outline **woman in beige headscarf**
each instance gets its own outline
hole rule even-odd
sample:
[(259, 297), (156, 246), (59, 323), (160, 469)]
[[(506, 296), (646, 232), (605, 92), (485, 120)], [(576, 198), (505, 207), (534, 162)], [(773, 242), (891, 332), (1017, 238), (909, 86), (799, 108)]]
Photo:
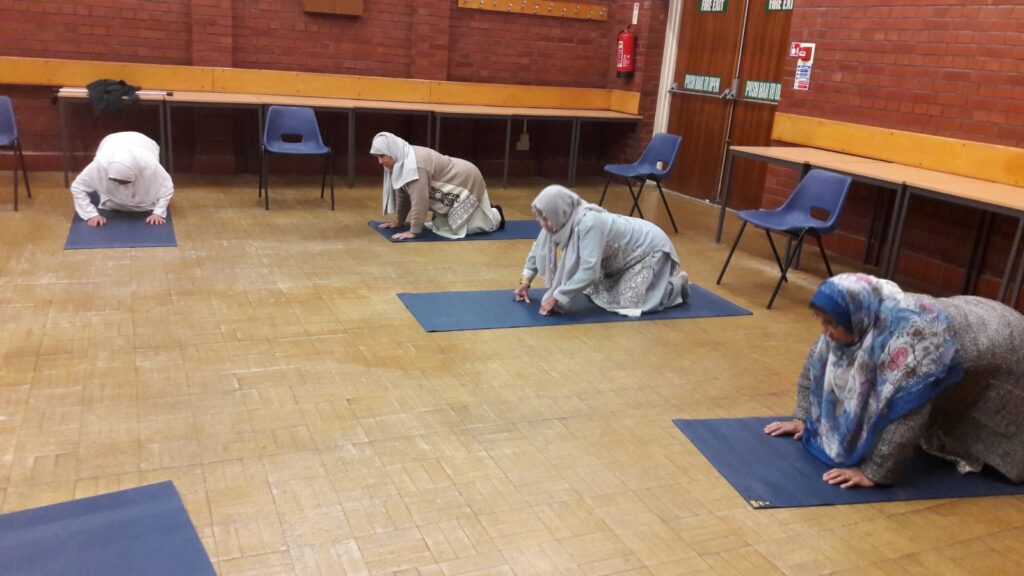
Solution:
[(71, 189), (77, 213), (91, 227), (106, 225), (106, 218), (99, 214), (97, 207), (89, 198), (89, 192), (95, 192), (99, 195), (98, 208), (119, 211), (152, 212), (145, 222), (154, 226), (166, 223), (167, 209), (174, 192), (173, 183), (170, 176), (159, 163), (159, 146), (151, 139), (138, 132), (121, 132), (108, 135), (101, 141), (94, 160), (82, 171), (71, 185)]
[[(411, 145), (403, 139), (388, 132), (381, 132), (374, 137), (370, 150), (384, 169), (383, 191), (383, 210), (385, 214), (396, 213), (396, 220), (381, 224), (380, 228), (399, 228), (407, 224), (410, 230), (394, 234), (392, 238), (399, 240), (411, 239), (420, 234), (425, 226), (444, 238), (457, 239), (473, 234), (490, 232), (504, 228), (505, 220), (500, 206), (490, 204), (485, 182), (478, 168), (468, 161), (443, 155), (428, 148)], [(427, 210), (433, 213), (432, 221), (426, 222)]]
[(541, 224), (542, 230), (527, 259), (519, 287), (515, 291), (515, 300), (529, 302), (528, 290), (532, 281), (538, 274), (543, 276), (548, 287), (541, 304), (540, 313), (546, 315), (566, 308), (574, 297), (584, 294), (600, 307), (613, 312), (634, 317), (668, 308), (685, 302), (689, 295), (688, 276), (679, 268), (679, 260), (673, 245), (665, 233), (656, 225), (640, 219), (610, 213), (598, 206), (587, 202), (565, 187), (553, 185), (544, 189), (532, 203), (533, 212)]

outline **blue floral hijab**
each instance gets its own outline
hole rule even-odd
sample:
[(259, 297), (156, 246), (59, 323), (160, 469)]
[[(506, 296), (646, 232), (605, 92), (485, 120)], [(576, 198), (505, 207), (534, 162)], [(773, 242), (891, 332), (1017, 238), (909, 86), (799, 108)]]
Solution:
[(810, 403), (803, 443), (813, 455), (832, 466), (845, 467), (857, 464), (873, 446), (879, 433), (893, 421), (930, 402), (947, 387), (963, 378), (956, 337), (948, 317), (932, 298), (905, 293), (893, 282), (858, 273), (836, 275), (820, 285), (811, 302), (853, 333), (856, 339), (850, 346), (837, 343), (822, 335), (812, 349), (810, 357)]

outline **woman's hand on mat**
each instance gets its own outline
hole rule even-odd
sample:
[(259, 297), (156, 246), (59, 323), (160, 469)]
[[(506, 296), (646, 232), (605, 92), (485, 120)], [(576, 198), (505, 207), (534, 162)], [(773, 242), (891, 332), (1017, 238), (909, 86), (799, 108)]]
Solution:
[(832, 485), (838, 484), (845, 489), (855, 487), (872, 487), (876, 485), (871, 479), (867, 477), (859, 467), (853, 467), (849, 468), (834, 468), (826, 472), (823, 476), (823, 480)]
[(541, 305), (540, 310), (540, 314), (545, 316), (549, 315), (554, 311), (557, 304), (557, 300), (553, 297), (551, 297), (544, 300)]
[(156, 214), (152, 214), (146, 218), (146, 223), (152, 225), (162, 225), (166, 223), (166, 219)]
[(417, 234), (410, 231), (407, 231), (398, 233), (392, 235), (391, 238), (395, 240), (406, 240), (416, 238)]
[(399, 228), (403, 225), (395, 220), (391, 222), (383, 222), (378, 225), (382, 229), (390, 229)]
[(91, 227), (97, 227), (105, 225), (107, 223), (107, 219), (101, 215), (97, 215), (87, 220), (87, 225)]
[(517, 302), (522, 302), (529, 303), (531, 302), (528, 294), (530, 286), (529, 284), (520, 284), (514, 292), (515, 300)]
[(776, 421), (765, 426), (764, 433), (773, 436), (792, 435), (795, 440), (801, 439), (804, 433), (805, 423), (800, 420), (794, 419), (786, 422)]

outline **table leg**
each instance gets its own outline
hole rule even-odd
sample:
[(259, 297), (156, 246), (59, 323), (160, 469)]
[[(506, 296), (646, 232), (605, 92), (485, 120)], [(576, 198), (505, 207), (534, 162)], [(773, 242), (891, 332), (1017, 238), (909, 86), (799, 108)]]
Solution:
[(875, 234), (877, 223), (879, 219), (879, 211), (881, 195), (877, 192), (874, 195), (874, 203), (872, 211), (872, 215), (870, 223), (869, 230), (865, 239), (865, 249), (863, 259), (863, 264), (868, 264), (870, 261), (870, 257), (872, 245), (875, 241)]
[(167, 103), (165, 112), (166, 116), (166, 120), (165, 121), (168, 128), (166, 137), (167, 143), (167, 149), (166, 153), (167, 157), (167, 170), (169, 174), (173, 176), (174, 170), (173, 137), (173, 129), (172, 114), (173, 104)]
[(430, 147), (431, 137), (432, 132), (431, 129), (432, 128), (433, 112), (429, 111), (426, 114), (426, 143), (427, 147)]
[(503, 188), (508, 188), (508, 176), (509, 172), (511, 140), (512, 117), (510, 115), (507, 119), (506, 127), (505, 150), (503, 169)]
[(964, 281), (962, 288), (962, 293), (967, 294), (973, 294), (976, 290), (978, 278), (981, 273), (981, 267), (983, 256), (987, 248), (989, 232), (991, 227), (991, 221), (993, 216), (992, 212), (984, 211), (978, 224), (971, 255), (965, 274)]
[(724, 226), (724, 221), (727, 209), (727, 203), (729, 195), (734, 167), (735, 157), (734, 153), (730, 150), (728, 154), (728, 164), (726, 170), (726, 177), (722, 184), (722, 188), (717, 192), (721, 202), (720, 210), (715, 240), (716, 244), (721, 243), (721, 239)]
[(571, 122), (570, 152), (569, 155), (569, 167), (568, 184), (570, 188), (574, 186), (575, 182), (576, 167), (576, 163), (578, 156), (580, 121), (578, 118), (573, 118)]
[(440, 151), (441, 125), (442, 115), (438, 114), (435, 119), (435, 124), (434, 128), (435, 132), (435, 143), (433, 147), (435, 151)]
[[(1015, 307), (1019, 299), (1022, 286), (1022, 281), (1024, 281), (1024, 261), (1023, 259), (1019, 267), (1012, 291), (1010, 294), (1010, 304)], [(1024, 215), (1021, 215), (1017, 233), (1018, 240), (1016, 244), (1019, 249), (1019, 241), (1022, 231), (1024, 231)]]
[[(256, 157), (258, 160), (263, 152), (264, 116), (264, 104), (260, 104), (256, 106), (257, 116), (257, 132), (256, 153)], [(267, 201), (269, 204), (269, 191), (267, 191), (268, 196)]]
[(69, 174), (70, 168), (69, 155), (70, 157), (69, 147), (70, 147), (67, 121), (66, 103), (64, 99), (59, 99), (58, 107), (59, 111), (60, 133), (62, 148), (64, 175), (64, 184), (65, 188), (69, 188)]
[(165, 111), (166, 103), (162, 100), (157, 103), (159, 116), (160, 160), (163, 166), (167, 167), (166, 131), (166, 122)]
[[(1024, 231), (1024, 215), (1021, 215), (1018, 226), (1006, 266), (997, 300), (1004, 301), (1009, 284), (1010, 276), (1014, 266), (1016, 258), (1020, 245), (1022, 234)], [(1010, 305), (1016, 304), (1016, 300), (1019, 290), (1022, 274), (1018, 273), (1015, 283), (1014, 290), (1010, 291), (1010, 295), (1014, 298)], [(1024, 270), (1024, 264), (1023, 262), (1020, 269)]]
[(347, 146), (347, 184), (349, 188), (353, 188), (355, 180), (355, 169), (356, 121), (356, 114), (355, 109), (350, 109), (348, 115)]
[(887, 253), (886, 264), (882, 272), (883, 278), (891, 279), (895, 273), (896, 269), (898, 253), (902, 235), (908, 205), (912, 194), (904, 183), (898, 193), (894, 216), (894, 228), (891, 232), (892, 240), (889, 244)]

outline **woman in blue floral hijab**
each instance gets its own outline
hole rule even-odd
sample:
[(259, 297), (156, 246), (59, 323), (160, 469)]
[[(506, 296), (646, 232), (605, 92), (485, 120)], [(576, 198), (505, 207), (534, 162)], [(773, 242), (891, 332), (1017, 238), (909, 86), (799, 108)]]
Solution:
[[(992, 402), (1011, 405), (1019, 429), (1024, 416), (1024, 373), (1014, 358), (1024, 342), (1024, 316), (997, 302), (975, 297), (936, 298), (903, 292), (895, 283), (863, 274), (841, 274), (824, 281), (811, 299), (811, 307), (822, 322), (823, 334), (811, 348), (801, 376), (797, 408), (793, 421), (771, 423), (764, 431), (772, 435), (794, 434), (814, 456), (833, 467), (822, 479), (846, 487), (893, 483), (917, 444), (956, 461), (963, 471), (976, 470), (988, 462), (1016, 481), (1024, 481), (1024, 443), (1018, 441), (1015, 449), (995, 431), (965, 424), (968, 417), (993, 423)], [(965, 369), (975, 377), (965, 379)]]

